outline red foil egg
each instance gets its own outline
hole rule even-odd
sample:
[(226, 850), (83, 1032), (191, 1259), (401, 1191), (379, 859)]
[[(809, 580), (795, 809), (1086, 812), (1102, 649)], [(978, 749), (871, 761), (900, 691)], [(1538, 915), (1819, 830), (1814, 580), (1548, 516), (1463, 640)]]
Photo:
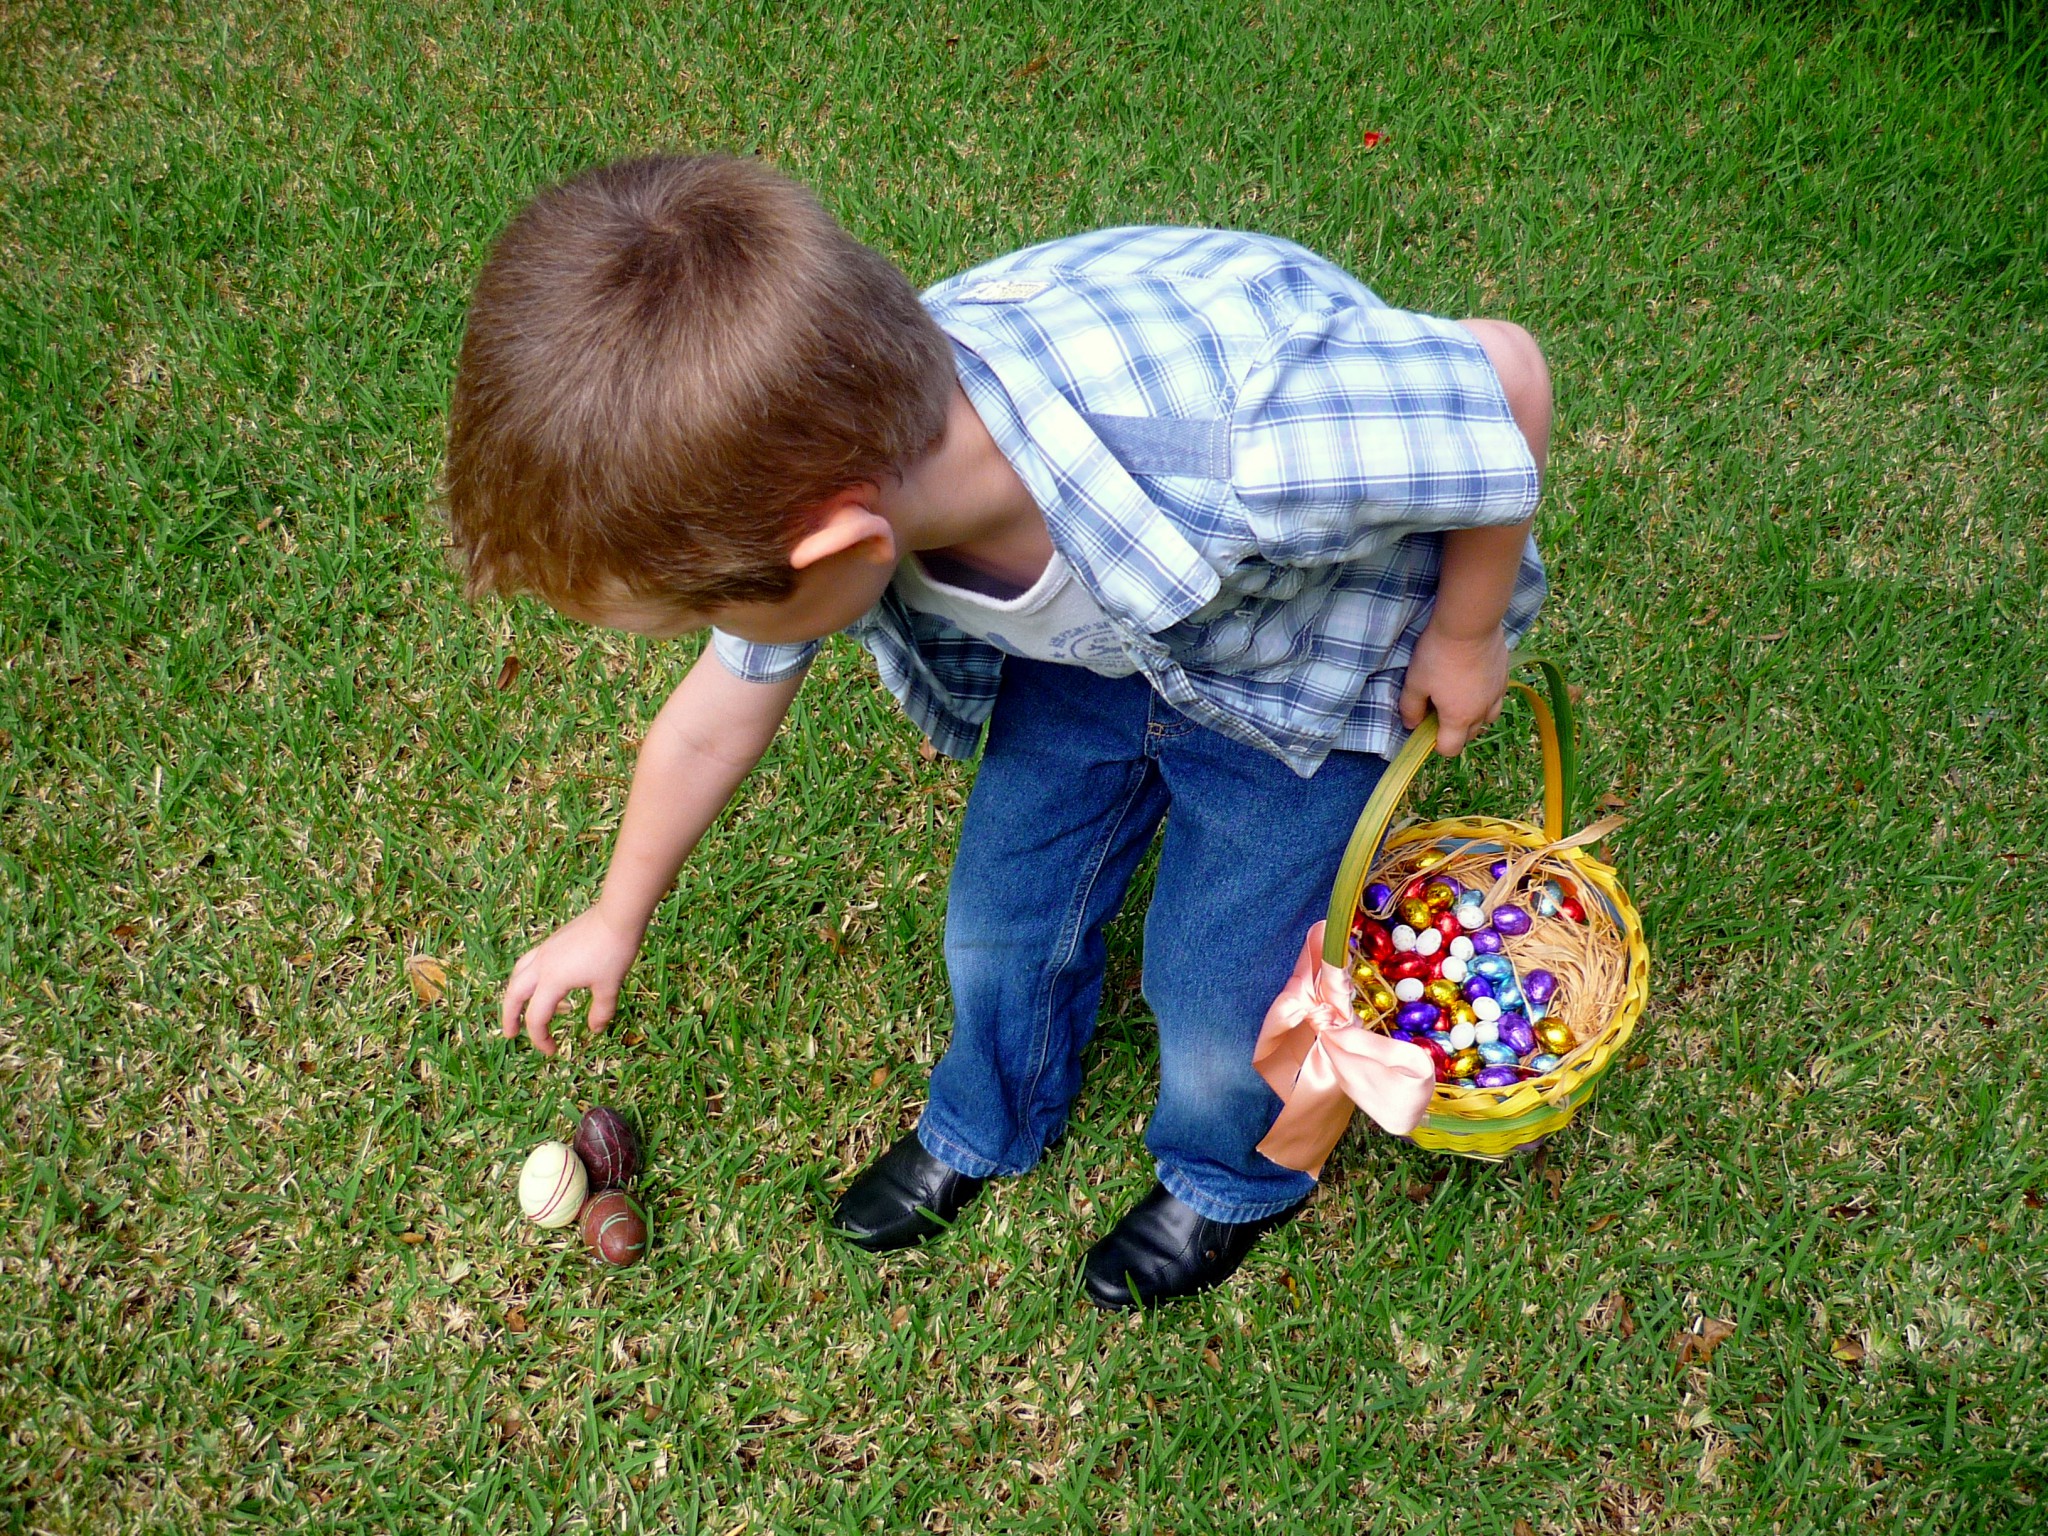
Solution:
[(1575, 897), (1567, 896), (1560, 901), (1558, 911), (1559, 915), (1574, 923), (1582, 924), (1586, 923), (1586, 914), (1582, 903)]
[(1394, 953), (1391, 937), (1385, 927), (1369, 918), (1357, 934), (1360, 952), (1378, 964), (1387, 961)]
[(1447, 910), (1436, 913), (1430, 920), (1430, 924), (1442, 937), (1446, 945), (1453, 939), (1463, 934), (1464, 930), (1460, 922), (1453, 912)]

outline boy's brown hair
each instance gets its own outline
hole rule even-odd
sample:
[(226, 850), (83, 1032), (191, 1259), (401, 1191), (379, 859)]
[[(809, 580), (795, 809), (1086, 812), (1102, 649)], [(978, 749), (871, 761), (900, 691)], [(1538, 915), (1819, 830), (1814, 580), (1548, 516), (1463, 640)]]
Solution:
[(841, 489), (898, 470), (940, 438), (955, 378), (950, 345), (897, 268), (847, 234), (804, 188), (755, 161), (708, 155), (641, 158), (592, 169), (538, 195), (502, 233), (476, 281), (452, 397), (445, 483), (446, 509), (470, 593), (530, 591), (552, 602), (615, 595), (666, 597), (691, 610), (786, 597), (794, 579), (787, 558), (809, 511)]

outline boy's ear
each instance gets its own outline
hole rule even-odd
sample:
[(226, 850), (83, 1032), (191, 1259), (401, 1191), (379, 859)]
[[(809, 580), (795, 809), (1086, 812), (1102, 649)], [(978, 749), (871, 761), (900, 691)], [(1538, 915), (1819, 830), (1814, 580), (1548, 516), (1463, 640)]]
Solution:
[(793, 568), (801, 570), (849, 550), (860, 550), (863, 558), (892, 565), (899, 559), (894, 527), (873, 508), (879, 491), (874, 485), (855, 485), (835, 494), (817, 509), (810, 529), (792, 548), (788, 559)]

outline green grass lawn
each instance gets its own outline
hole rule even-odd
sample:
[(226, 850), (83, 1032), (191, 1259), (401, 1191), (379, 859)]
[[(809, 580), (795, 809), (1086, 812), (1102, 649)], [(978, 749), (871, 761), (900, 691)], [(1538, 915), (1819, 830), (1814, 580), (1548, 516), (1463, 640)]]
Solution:
[[(1236, 1532), (2021, 1531), (2048, 1529), (2048, 1179), (2042, 730), (2048, 729), (2048, 24), (2031, 4), (1498, 3), (678, 4), (28, 4), (0, 11), (0, 1530)], [(595, 894), (639, 733), (695, 651), (584, 631), (531, 604), (464, 606), (431, 504), (463, 300), (487, 240), (541, 182), (652, 146), (718, 146), (772, 156), (922, 283), (1026, 241), (1127, 220), (1247, 225), (1325, 249), (1405, 307), (1521, 320), (1553, 359), (1559, 428), (1541, 529), (1555, 589), (1537, 638), (1585, 687), (1589, 786), (1633, 818), (1613, 846), (1653, 939), (1655, 994), (1626, 1065), (1542, 1161), (1481, 1167), (1354, 1132), (1312, 1207), (1215, 1296), (1136, 1322), (1095, 1314), (1073, 1285), (1079, 1253), (1150, 1181), (1140, 1141), (1155, 1059), (1128, 920), (1074, 1131), (1043, 1170), (998, 1188), (945, 1243), (877, 1262), (826, 1240), (830, 1196), (913, 1116), (948, 1018), (937, 954), (948, 854), (972, 769), (931, 761), (851, 648), (827, 655), (780, 742), (661, 912), (613, 1033), (549, 1062), (494, 1037), (494, 998), (513, 957)], [(613, 1274), (520, 1220), (511, 1188), (522, 1153), (595, 1098), (625, 1106), (649, 1133), (653, 1259)], [(1425, 812), (1520, 811), (1534, 800), (1533, 753), (1506, 728), (1426, 786)], [(1707, 1359), (1673, 1344), (1698, 1318), (1733, 1328)], [(445, 996), (415, 997), (411, 958), (445, 965)]]

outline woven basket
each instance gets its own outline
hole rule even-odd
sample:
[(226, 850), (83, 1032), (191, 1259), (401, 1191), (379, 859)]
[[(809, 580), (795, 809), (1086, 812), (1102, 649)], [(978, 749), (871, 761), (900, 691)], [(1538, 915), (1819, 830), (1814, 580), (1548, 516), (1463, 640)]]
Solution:
[(1544, 693), (1518, 681), (1509, 686), (1532, 707), (1545, 773), (1544, 826), (1476, 816), (1416, 824), (1386, 835), (1394, 813), (1436, 741), (1437, 721), (1432, 713), (1393, 759), (1361, 816), (1338, 871), (1325, 928), (1324, 960), (1346, 967), (1348, 936), (1365, 887), (1378, 866), (1428, 848), (1513, 859), (1526, 851), (1546, 849), (1545, 860), (1567, 867), (1578, 889), (1609, 919), (1625, 954), (1625, 976), (1619, 1001), (1598, 1031), (1583, 1038), (1554, 1070), (1506, 1087), (1489, 1089), (1439, 1082), (1424, 1119), (1410, 1137), (1420, 1147), (1491, 1161), (1531, 1148), (1569, 1124), (1616, 1060), (1641, 1015), (1648, 997), (1649, 959), (1640, 918), (1612, 869), (1578, 846), (1555, 847), (1565, 839), (1567, 809), (1576, 797), (1577, 757), (1575, 724), (1565, 680), (1556, 665), (1538, 657), (1518, 661), (1544, 673)]

